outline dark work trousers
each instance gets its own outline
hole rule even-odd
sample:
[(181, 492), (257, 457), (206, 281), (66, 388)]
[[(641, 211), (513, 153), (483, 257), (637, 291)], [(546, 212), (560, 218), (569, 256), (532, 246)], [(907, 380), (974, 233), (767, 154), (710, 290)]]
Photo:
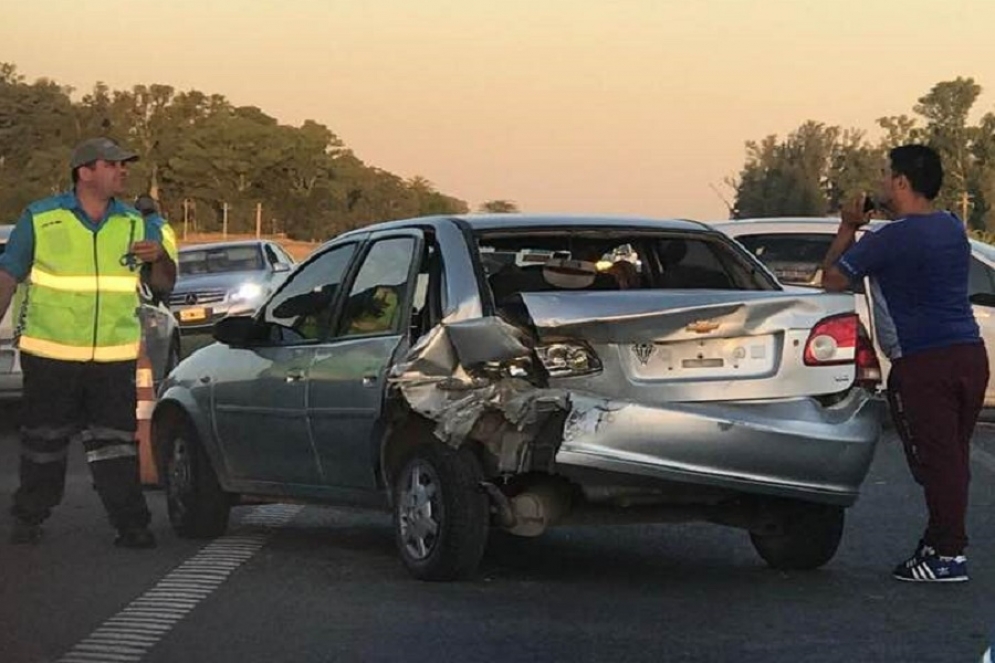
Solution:
[(897, 432), (901, 437), (910, 469), (914, 478), (924, 489), (929, 518), (923, 541), (944, 556), (961, 555), (968, 542), (965, 526), (970, 476), (970, 441), (982, 406), (989, 377), (988, 359), (985, 346), (979, 343), (929, 350), (894, 360), (888, 380), (888, 395)]
[(135, 433), (136, 417), (135, 361), (105, 362), (80, 362), (55, 360), (22, 354), (21, 359), (24, 381), (22, 408), (20, 487), (15, 493), (12, 514), (23, 521), (34, 524), (43, 522), (63, 497), (68, 447), (73, 440), (82, 442), (95, 487), (114, 527), (120, 530), (146, 526), (150, 519), (140, 481)]

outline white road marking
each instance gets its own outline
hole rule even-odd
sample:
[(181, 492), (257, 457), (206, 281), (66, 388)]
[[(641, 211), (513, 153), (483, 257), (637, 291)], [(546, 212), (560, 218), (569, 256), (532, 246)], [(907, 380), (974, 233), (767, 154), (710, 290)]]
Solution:
[[(230, 574), (254, 556), (266, 544), (272, 532), (233, 535), (218, 538), (168, 574), (153, 587), (106, 621), (59, 659), (59, 663), (138, 663), (172, 628), (224, 582)], [(241, 521), (241, 525), (272, 527), (277, 528), (288, 524), (304, 507), (295, 505), (266, 505), (255, 509)]]

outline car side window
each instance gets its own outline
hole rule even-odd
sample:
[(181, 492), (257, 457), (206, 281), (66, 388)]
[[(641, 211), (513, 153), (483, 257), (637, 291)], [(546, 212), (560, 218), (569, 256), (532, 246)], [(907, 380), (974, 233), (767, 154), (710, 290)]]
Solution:
[(969, 279), (969, 296), (981, 294), (995, 295), (995, 284), (993, 281), (991, 270), (982, 262), (974, 258), (970, 260)]
[(264, 308), (263, 320), (271, 325), (276, 336), (270, 339), (273, 343), (286, 344), (316, 341), (325, 337), (330, 330), (336, 297), (355, 251), (355, 244), (349, 244), (328, 250), (298, 271)]
[(339, 336), (348, 336), (398, 333), (404, 317), (402, 308), (408, 299), (408, 279), (416, 245), (415, 239), (411, 237), (397, 237), (380, 240), (374, 243), (367, 254), (351, 288), (345, 304), (339, 331)]

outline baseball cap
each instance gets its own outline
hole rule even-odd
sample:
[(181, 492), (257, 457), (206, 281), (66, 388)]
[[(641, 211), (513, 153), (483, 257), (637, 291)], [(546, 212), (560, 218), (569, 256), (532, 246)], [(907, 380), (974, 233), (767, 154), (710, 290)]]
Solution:
[(102, 137), (85, 140), (76, 146), (72, 153), (69, 166), (73, 169), (101, 160), (112, 162), (127, 162), (137, 160), (139, 155), (121, 147), (114, 141), (108, 138)]

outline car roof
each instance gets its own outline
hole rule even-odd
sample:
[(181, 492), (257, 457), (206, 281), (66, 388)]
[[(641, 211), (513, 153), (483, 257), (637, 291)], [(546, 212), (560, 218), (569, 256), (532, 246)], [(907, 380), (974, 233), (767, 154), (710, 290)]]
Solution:
[(414, 227), (435, 226), (446, 223), (462, 224), (473, 231), (521, 231), (578, 228), (576, 227), (657, 230), (707, 232), (713, 230), (707, 225), (696, 221), (681, 219), (654, 219), (648, 217), (582, 214), (472, 214), (445, 216), (427, 216), (374, 224), (344, 234), (334, 239), (380, 231)]
[[(712, 227), (733, 237), (746, 235), (775, 234), (779, 233), (790, 234), (797, 233), (834, 235), (840, 223), (840, 218), (830, 217), (779, 217), (775, 218), (756, 218), (709, 223)], [(972, 237), (968, 239), (972, 249), (972, 254), (995, 267), (995, 247)], [(885, 220), (873, 220), (865, 228), (878, 228), (890, 222)]]
[[(747, 234), (772, 233), (796, 233), (800, 232), (834, 234), (840, 223), (840, 217), (774, 217), (770, 218), (756, 218), (710, 222), (710, 226), (732, 236)], [(868, 225), (874, 229), (889, 222), (882, 220), (874, 220)]]
[(189, 244), (180, 248), (179, 252), (199, 250), (210, 250), (248, 246), (260, 246), (271, 243), (266, 240), (234, 240), (230, 241), (226, 241), (205, 243)]

